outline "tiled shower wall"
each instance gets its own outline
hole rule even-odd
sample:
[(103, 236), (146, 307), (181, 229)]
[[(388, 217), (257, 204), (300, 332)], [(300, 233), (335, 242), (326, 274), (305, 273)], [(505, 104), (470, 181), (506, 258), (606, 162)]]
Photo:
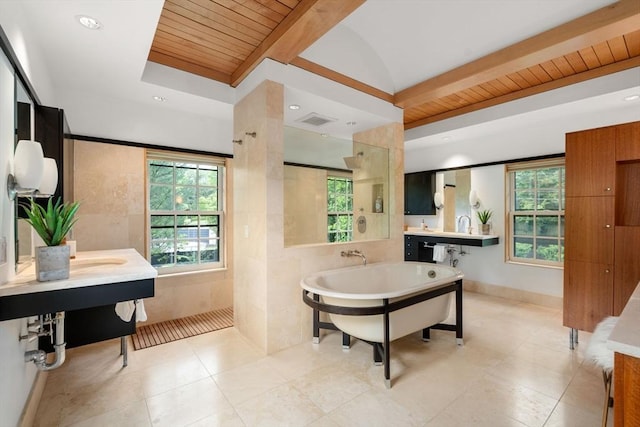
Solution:
[[(356, 249), (363, 251), (371, 262), (390, 261), (401, 261), (403, 257), (403, 179), (404, 173), (403, 128), (401, 123), (394, 123), (354, 135), (356, 141), (389, 148), (390, 188), (385, 207), (390, 213), (390, 239), (353, 242), (344, 244), (323, 244), (311, 246), (284, 247), (283, 169), (283, 85), (265, 80), (236, 105), (234, 111), (234, 139), (243, 139), (243, 143), (234, 145), (235, 255), (234, 299), (236, 328), (268, 354), (311, 339), (311, 309), (302, 303), (299, 283), (302, 278), (313, 272), (352, 265), (362, 261), (358, 258), (341, 258), (341, 250)], [(255, 132), (257, 138), (247, 137), (244, 132)]]
[[(145, 148), (99, 143), (76, 140), (74, 146), (74, 198), (81, 203), (78, 223), (74, 226), (73, 237), (77, 242), (78, 251), (82, 251), (133, 248), (145, 257), (146, 252), (145, 189)], [(228, 270), (161, 276), (156, 280), (155, 297), (144, 300), (149, 322), (159, 322), (232, 306), (233, 302), (233, 284), (232, 263), (233, 245), (230, 237), (227, 242)], [(227, 208), (227, 228), (232, 222), (230, 199)], [(232, 180), (227, 179), (227, 192), (232, 188)], [(228, 170), (227, 178), (233, 174)]]

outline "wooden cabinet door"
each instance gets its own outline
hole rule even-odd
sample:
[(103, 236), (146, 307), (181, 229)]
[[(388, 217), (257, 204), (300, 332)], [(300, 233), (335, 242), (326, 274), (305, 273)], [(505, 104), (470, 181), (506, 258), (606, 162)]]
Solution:
[(640, 247), (640, 227), (628, 226), (628, 227), (615, 227), (615, 260), (614, 303), (614, 315), (619, 315), (628, 301), (631, 295), (640, 281), (640, 258), (637, 251)]
[(405, 235), (405, 261), (418, 261), (418, 241), (416, 237), (409, 235)]
[(617, 126), (616, 157), (616, 161), (627, 161), (640, 160), (640, 122), (633, 122)]
[(638, 408), (640, 404), (640, 359), (632, 356), (615, 352), (614, 373), (613, 377), (614, 385), (614, 427), (627, 427), (640, 426), (640, 412)]
[(565, 189), (567, 197), (588, 196), (602, 196), (615, 194), (615, 156), (617, 132), (614, 126), (566, 134)]
[(435, 207), (433, 203), (433, 194), (435, 186), (435, 172), (418, 172), (405, 174), (405, 186), (404, 190), (405, 194), (405, 200), (404, 211), (405, 215), (435, 215)]
[(611, 315), (613, 311), (613, 293), (614, 273), (611, 265), (605, 264), (574, 261), (565, 260), (564, 271), (564, 284), (563, 307), (564, 326), (581, 330), (592, 332), (597, 324), (605, 317)]
[(614, 205), (615, 201), (613, 197), (568, 197), (566, 201), (565, 218), (565, 260), (588, 262), (594, 262), (606, 264), (613, 264), (614, 254)]

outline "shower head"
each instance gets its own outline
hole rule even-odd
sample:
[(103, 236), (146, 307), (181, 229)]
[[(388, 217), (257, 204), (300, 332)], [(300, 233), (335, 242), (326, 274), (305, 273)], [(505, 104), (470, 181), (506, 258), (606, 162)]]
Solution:
[(361, 167), (362, 157), (364, 153), (363, 152), (359, 152), (355, 155), (357, 156), (348, 157), (344, 157), (343, 159), (348, 169), (358, 169)]

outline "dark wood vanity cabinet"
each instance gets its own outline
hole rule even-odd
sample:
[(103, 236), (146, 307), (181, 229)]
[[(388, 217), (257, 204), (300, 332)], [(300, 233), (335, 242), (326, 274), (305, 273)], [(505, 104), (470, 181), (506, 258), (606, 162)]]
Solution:
[(565, 163), (566, 177), (565, 244), (563, 313), (565, 326), (575, 329), (590, 331), (606, 316), (619, 315), (640, 279), (640, 265), (637, 261), (637, 249), (640, 245), (640, 145), (640, 121), (624, 124), (570, 133), (566, 135), (566, 158)]
[(433, 196), (435, 185), (435, 173), (430, 171), (423, 172), (407, 173), (404, 178), (404, 215), (435, 215), (435, 206), (433, 202)]
[(426, 236), (409, 235), (405, 235), (405, 261), (416, 261), (434, 263), (433, 258), (433, 247), (436, 243), (433, 239)]

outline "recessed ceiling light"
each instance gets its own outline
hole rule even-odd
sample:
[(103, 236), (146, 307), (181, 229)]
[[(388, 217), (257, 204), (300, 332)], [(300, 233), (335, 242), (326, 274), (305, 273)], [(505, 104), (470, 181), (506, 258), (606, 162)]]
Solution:
[(300, 109), (300, 105), (295, 104), (291, 104), (290, 106), (289, 104), (289, 109), (292, 110), (298, 110)]
[(97, 20), (96, 19), (86, 15), (77, 15), (76, 18), (79, 23), (86, 28), (93, 30), (97, 30), (101, 28), (102, 28), (102, 24)]
[(153, 99), (159, 102), (163, 102), (166, 101), (166, 98), (161, 96), (153, 96)]
[(636, 94), (634, 94), (624, 97), (625, 102), (626, 101), (632, 101), (640, 99), (640, 95)]
[(350, 126), (354, 126), (358, 123), (355, 121), (349, 121), (345, 123), (347, 124), (345, 125)]

